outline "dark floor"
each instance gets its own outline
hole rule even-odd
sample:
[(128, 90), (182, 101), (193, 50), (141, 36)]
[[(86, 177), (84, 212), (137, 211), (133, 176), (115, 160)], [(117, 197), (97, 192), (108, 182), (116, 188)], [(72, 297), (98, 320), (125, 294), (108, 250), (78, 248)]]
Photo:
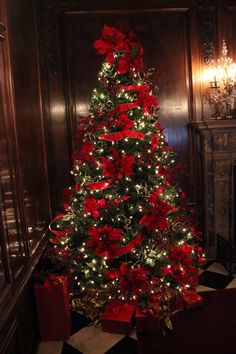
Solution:
[[(89, 325), (89, 321), (73, 311), (72, 316), (72, 334), (69, 340), (65, 342), (61, 341), (55, 342), (41, 342), (38, 349), (37, 354), (80, 354), (78, 353), (87, 354), (137, 354), (137, 339), (135, 330), (128, 336), (104, 332), (97, 326)], [(219, 263), (209, 263), (204, 271), (200, 272), (198, 292), (213, 290), (211, 291), (216, 291), (217, 289), (232, 288), (236, 288), (236, 278), (233, 278)]]

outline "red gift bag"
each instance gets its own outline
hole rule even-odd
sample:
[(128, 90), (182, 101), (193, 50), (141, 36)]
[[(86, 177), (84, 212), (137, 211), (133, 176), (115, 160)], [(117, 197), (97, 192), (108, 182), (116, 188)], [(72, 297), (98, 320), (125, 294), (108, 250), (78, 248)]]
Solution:
[(40, 334), (42, 341), (50, 341), (65, 340), (70, 337), (71, 329), (71, 317), (69, 305), (68, 285), (68, 281), (66, 277), (54, 277), (54, 283), (48, 282), (50, 281), (45, 281), (43, 285), (38, 284), (34, 285), (34, 291), (36, 302), (37, 311), (38, 319), (40, 330)]
[(135, 305), (131, 303), (126, 302), (119, 300), (111, 300), (105, 310), (101, 316), (101, 324), (103, 331), (115, 333), (126, 334), (130, 334), (133, 328), (133, 320), (135, 309)]

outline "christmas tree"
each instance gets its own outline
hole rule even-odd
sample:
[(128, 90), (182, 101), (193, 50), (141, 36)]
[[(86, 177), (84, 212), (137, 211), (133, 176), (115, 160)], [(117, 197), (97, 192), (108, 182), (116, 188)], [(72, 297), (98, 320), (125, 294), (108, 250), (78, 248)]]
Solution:
[(202, 249), (199, 245), (200, 237), (191, 219), (185, 211), (185, 195), (173, 178), (174, 154), (165, 139), (162, 127), (158, 121), (158, 103), (155, 93), (156, 87), (151, 78), (152, 70), (145, 72), (142, 58), (143, 49), (133, 32), (123, 30), (105, 25), (102, 31), (102, 36), (93, 45), (99, 55), (106, 56), (98, 76), (98, 87), (93, 90), (89, 116), (81, 118), (80, 129), (78, 135), (80, 146), (73, 154), (73, 174), (75, 182), (73, 186), (65, 190), (64, 213), (56, 216), (51, 225), (54, 252), (61, 258), (70, 259), (81, 302), (85, 308), (91, 306), (90, 298), (97, 304), (101, 298), (105, 301), (113, 298), (132, 299), (140, 303), (151, 304), (153, 297), (162, 304), (163, 311), (167, 313), (169, 309), (168, 302), (170, 291), (180, 295), (189, 289), (195, 291), (198, 279), (198, 269), (203, 261)]

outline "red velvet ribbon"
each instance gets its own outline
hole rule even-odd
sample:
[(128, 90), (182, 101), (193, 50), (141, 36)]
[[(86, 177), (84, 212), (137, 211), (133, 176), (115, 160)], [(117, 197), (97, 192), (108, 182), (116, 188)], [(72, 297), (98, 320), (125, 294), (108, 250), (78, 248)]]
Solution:
[(133, 103), (123, 103), (119, 105), (115, 108), (116, 112), (121, 113), (121, 112), (125, 112), (130, 109), (133, 108), (137, 107), (137, 103), (135, 102), (131, 102)]
[(116, 133), (106, 134), (104, 134), (100, 135), (99, 139), (103, 140), (112, 141), (117, 141), (126, 138), (132, 138), (137, 139), (144, 140), (145, 136), (145, 134), (140, 132), (129, 130), (124, 130)]
[(123, 247), (119, 248), (115, 253), (114, 251), (114, 257), (119, 257), (123, 255), (132, 251), (133, 250), (142, 243), (144, 237), (143, 236), (141, 233), (138, 233), (136, 236), (136, 237)]
[(69, 229), (61, 230), (55, 230), (51, 228), (53, 227), (51, 227), (54, 222), (59, 219), (63, 218), (66, 215), (61, 213), (60, 213), (55, 216), (55, 217), (49, 225), (49, 229), (56, 237), (51, 241), (54, 243), (58, 241), (59, 239), (67, 234), (69, 234), (73, 233), (73, 230)]
[(138, 91), (136, 92), (141, 91), (148, 90), (150, 87), (150, 85), (146, 84), (142, 85), (135, 85), (121, 86), (119, 90), (120, 91), (124, 90), (127, 91)]
[(102, 190), (110, 187), (110, 183), (109, 182), (99, 181), (100, 182), (95, 182), (87, 185), (87, 187), (88, 189), (93, 191), (94, 190)]

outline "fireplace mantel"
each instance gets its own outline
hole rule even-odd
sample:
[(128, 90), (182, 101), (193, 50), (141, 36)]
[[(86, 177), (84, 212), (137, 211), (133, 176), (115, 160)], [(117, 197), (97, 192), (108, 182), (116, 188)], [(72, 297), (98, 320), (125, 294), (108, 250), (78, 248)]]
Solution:
[(208, 259), (217, 259), (217, 235), (221, 236), (232, 245), (234, 245), (235, 223), (234, 218), (235, 202), (235, 187), (234, 178), (236, 162), (236, 119), (230, 119), (222, 120), (209, 120), (190, 123), (192, 127), (197, 134), (199, 143), (198, 146), (200, 161), (199, 177), (202, 183), (202, 195), (201, 197), (202, 203), (204, 231), (204, 242)]

